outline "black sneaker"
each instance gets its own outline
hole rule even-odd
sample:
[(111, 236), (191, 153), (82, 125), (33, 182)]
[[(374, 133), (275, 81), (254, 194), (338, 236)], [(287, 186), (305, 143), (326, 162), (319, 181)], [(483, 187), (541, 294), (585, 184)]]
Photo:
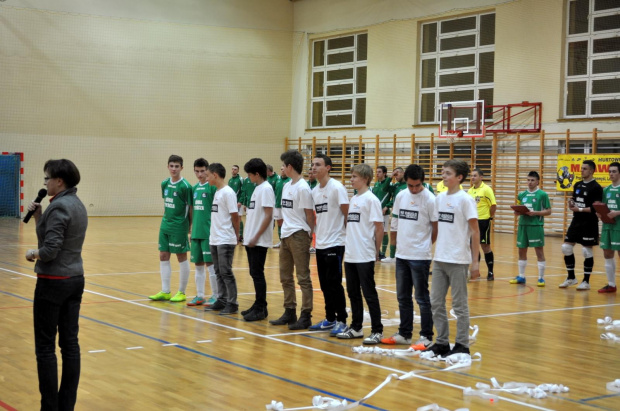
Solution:
[(249, 309), (241, 311), (241, 313), (240, 314), (244, 316), (248, 314), (255, 309), (256, 305), (256, 300)]
[(466, 347), (459, 343), (455, 343), (454, 347), (449, 351), (448, 355), (458, 354), (462, 353), (466, 354), (470, 354), (470, 351), (468, 347)]
[(494, 274), (488, 274), (487, 277), (487, 281), (494, 281)]
[(226, 304), (219, 300), (217, 300), (214, 304), (205, 306), (205, 311), (218, 311), (223, 310), (226, 306)]
[(385, 254), (383, 253), (379, 253), (379, 260), (382, 260), (386, 258)]
[(441, 355), (443, 357), (447, 356), (450, 352), (450, 348), (449, 344), (440, 344), (434, 343), (424, 350), (421, 352), (432, 352), (437, 356)]
[(252, 311), (244, 315), (244, 320), (249, 322), (254, 321), (259, 321), (264, 319), (267, 318), (268, 314), (267, 308), (261, 308), (255, 307)]
[(238, 311), (238, 305), (236, 304), (232, 304), (228, 303), (230, 304), (226, 304), (225, 308), (221, 310), (219, 314), (221, 315), (236, 314)]

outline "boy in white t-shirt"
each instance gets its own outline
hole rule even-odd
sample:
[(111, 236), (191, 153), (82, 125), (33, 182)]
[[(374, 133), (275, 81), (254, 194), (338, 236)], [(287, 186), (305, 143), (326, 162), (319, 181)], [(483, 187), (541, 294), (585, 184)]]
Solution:
[(318, 182), (312, 192), (316, 213), (316, 256), (318, 277), (325, 302), (325, 319), (311, 326), (309, 330), (323, 331), (330, 330), (330, 336), (335, 336), (345, 330), (347, 317), (345, 296), (342, 284), (342, 263), (345, 249), (346, 221), (349, 205), (348, 193), (343, 185), (329, 175), (332, 165), (331, 157), (318, 153), (313, 160), (312, 171)]
[(224, 166), (219, 163), (211, 163), (207, 170), (207, 182), (217, 188), (213, 201), (211, 212), (211, 223), (209, 241), (213, 263), (216, 272), (219, 296), (214, 304), (205, 306), (205, 311), (220, 311), (221, 315), (238, 313), (237, 292), (237, 285), (232, 269), (232, 264), (235, 248), (238, 242), (239, 224), (239, 217), (237, 203), (237, 197), (234, 191), (224, 180), (226, 173)]
[[(436, 197), (434, 218), (438, 221), (438, 232), (434, 258), (431, 293), (431, 301), (433, 321), (437, 331), (436, 342), (423, 351), (431, 351), (436, 355), (444, 356), (461, 353), (469, 354), (469, 311), (467, 297), (467, 275), (471, 263), (471, 277), (474, 281), (480, 276), (478, 259), (479, 249), (479, 232), (477, 206), (474, 199), (461, 189), (460, 184), (468, 177), (469, 167), (465, 161), (451, 159), (444, 163), (442, 171), (443, 182), (447, 189)], [(449, 326), (446, 307), (446, 295), (449, 287), (451, 288), (452, 306), (457, 317), (457, 331), (454, 348), (450, 349), (449, 338)], [(472, 249), (471, 244), (475, 245)]]
[(264, 271), (265, 262), (268, 249), (272, 246), (273, 242), (272, 216), (275, 203), (275, 197), (273, 189), (267, 180), (267, 167), (263, 160), (258, 158), (253, 158), (244, 165), (244, 170), (247, 174), (250, 181), (256, 185), (249, 202), (247, 208), (244, 243), (247, 255), (249, 269), (254, 285), (256, 298), (250, 309), (241, 312), (246, 321), (256, 321), (265, 319), (268, 314), (266, 296), (266, 281)]
[(345, 261), (346, 286), (348, 295), (351, 303), (352, 317), (351, 325), (341, 333), (337, 334), (338, 338), (345, 339), (363, 338), (362, 324), (363, 320), (363, 307), (362, 292), (367, 304), (371, 320), (371, 333), (362, 343), (367, 344), (377, 344), (381, 342), (383, 329), (379, 299), (376, 289), (374, 277), (375, 271), (375, 262), (379, 261), (383, 232), (383, 214), (380, 201), (369, 189), (373, 176), (373, 169), (365, 163), (352, 167), (351, 185), (358, 192), (350, 201), (347, 220), (344, 263)]
[[(314, 206), (311, 191), (306, 181), (302, 178), (303, 164), (303, 156), (296, 150), (289, 150), (281, 155), (285, 173), (291, 180), (283, 186), (281, 202), (283, 222), (281, 234), (281, 242), (279, 258), (280, 274), (280, 279), (284, 293), (284, 305), (285, 311), (279, 319), (269, 321), (273, 325), (287, 325), (290, 330), (308, 329), (311, 325), (311, 314), (313, 306), (313, 290), (309, 267), (310, 255), (309, 251), (315, 223)], [(301, 289), (302, 299), (301, 313), (298, 321), (296, 313), (296, 293), (293, 273), (297, 274), (297, 281)]]
[(413, 309), (412, 290), (415, 290), (415, 298), (420, 310), (421, 322), (420, 338), (412, 345), (416, 350), (423, 350), (431, 344), (433, 337), (433, 322), (429, 290), (429, 271), (432, 257), (431, 248), (437, 237), (437, 219), (434, 212), (435, 208), (435, 196), (423, 186), (425, 175), (424, 170), (421, 166), (413, 164), (408, 166), (404, 173), (404, 179), (408, 188), (399, 192), (394, 201), (392, 213), (393, 225), (396, 229), (396, 244), (398, 245), (396, 253), (396, 288), (400, 314), (400, 325), (397, 333), (391, 337), (381, 340), (385, 344), (411, 344), (413, 333)]

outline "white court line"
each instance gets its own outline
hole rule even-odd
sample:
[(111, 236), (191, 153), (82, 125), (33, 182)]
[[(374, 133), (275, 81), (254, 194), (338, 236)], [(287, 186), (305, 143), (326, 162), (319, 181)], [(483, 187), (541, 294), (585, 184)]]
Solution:
[(128, 347), (125, 349), (129, 350), (141, 349), (145, 348), (141, 346), (136, 346), (134, 347)]
[(202, 340), (198, 341), (195, 342), (199, 343), (209, 343), (213, 341), (211, 340)]
[(241, 340), (246, 338), (244, 337), (236, 337), (232, 338), (229, 338), (229, 340)]
[[(180, 317), (245, 334), (258, 338), (264, 339), (325, 355), (383, 370), (396, 373), (405, 374), (408, 372), (393, 368), (347, 356), (284, 340), (242, 329), (214, 322), (180, 313), (170, 311), (160, 308), (123, 299), (97, 292), (85, 289), (85, 292), (119, 301), (171, 315)], [(457, 389), (462, 390), (466, 388), (461, 386), (421, 375), (414, 374), (414, 378), (419, 378), (424, 380)], [(502, 400), (527, 407), (540, 410), (549, 411), (553, 410), (541, 407), (507, 397), (499, 396)], [(31, 275), (9, 270), (1, 267), (0, 270), (34, 279), (37, 277)]]
[(95, 353), (106, 352), (106, 350), (91, 350), (87, 352), (91, 353)]
[(162, 346), (166, 347), (171, 346), (177, 346), (180, 344), (178, 343), (170, 343), (166, 344), (162, 344)]
[(396, 291), (388, 290), (385, 289), (380, 287), (376, 286), (376, 289), (379, 290), (394, 294), (398, 293)]

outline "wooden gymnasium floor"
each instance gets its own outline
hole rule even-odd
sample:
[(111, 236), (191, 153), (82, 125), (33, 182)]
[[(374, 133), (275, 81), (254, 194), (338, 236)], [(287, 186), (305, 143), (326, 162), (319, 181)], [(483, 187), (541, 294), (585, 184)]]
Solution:
[[(322, 332), (290, 332), (287, 328), (272, 326), (265, 321), (246, 324), (240, 315), (222, 316), (178, 303), (150, 302), (146, 296), (159, 291), (160, 281), (156, 240), (160, 218), (91, 218), (84, 250), (86, 286), (81, 313), (82, 372), (77, 405), (79, 410), (200, 409), (262, 409), (273, 400), (283, 401), (285, 408), (310, 406), (314, 395), (360, 400), (392, 373), (400, 374), (414, 370), (425, 371), (417, 378), (391, 382), (359, 409), (408, 410), (434, 403), (446, 408), (495, 409), (620, 410), (620, 394), (606, 390), (606, 383), (620, 377), (620, 344), (599, 339), (603, 329), (596, 320), (608, 316), (620, 319), (617, 295), (599, 295), (595, 290), (606, 283), (601, 249), (595, 249), (595, 272), (591, 282), (594, 290), (587, 292), (556, 288), (565, 277), (560, 238), (547, 238), (547, 288), (535, 287), (536, 264), (533, 249), (529, 255), (527, 286), (510, 285), (507, 280), (517, 273), (517, 255), (512, 234), (495, 234), (496, 282), (479, 281), (469, 284), (471, 323), (479, 326), (478, 340), (471, 350), (482, 354), (482, 360), (465, 369), (443, 372), (444, 365), (410, 357), (398, 358), (352, 352), (351, 347), (361, 345), (361, 339), (350, 342), (335, 339)], [(33, 341), (32, 302), (35, 281), (32, 264), (23, 259), (26, 250), (36, 245), (34, 224), (26, 225), (15, 219), (0, 219), (0, 409), (37, 410), (39, 399)], [(463, 396), (463, 388), (489, 382), (491, 376), (502, 382), (556, 383), (570, 387), (570, 393), (551, 395), (545, 399), (532, 399), (525, 395), (503, 394), (498, 402)], [(397, 331), (395, 294), (394, 264), (378, 264), (376, 277), (387, 336)], [(271, 250), (266, 265), (270, 319), (281, 314), (282, 295), (278, 277), (278, 250)], [(243, 247), (238, 247), (234, 261), (241, 310), (248, 307), (254, 295)], [(312, 265), (315, 300), (314, 321), (324, 318), (323, 297)], [(576, 248), (578, 280), (583, 273), (580, 247)], [(193, 270), (187, 295), (194, 296)], [(173, 272), (173, 292), (178, 284), (178, 271)], [(452, 342), (456, 323), (451, 322)], [(173, 256), (173, 270), (179, 269)], [(487, 265), (481, 264), (484, 277)]]

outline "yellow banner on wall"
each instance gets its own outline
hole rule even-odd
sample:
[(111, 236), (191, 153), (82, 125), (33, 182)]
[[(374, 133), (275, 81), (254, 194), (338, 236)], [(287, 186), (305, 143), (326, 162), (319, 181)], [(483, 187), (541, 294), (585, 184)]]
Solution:
[(594, 179), (603, 187), (610, 185), (608, 170), (609, 164), (616, 162), (620, 162), (620, 154), (563, 154), (558, 156), (558, 160), (556, 182), (556, 191), (572, 191), (575, 184), (582, 180), (581, 173), (581, 168), (583, 161), (588, 160), (594, 161), (596, 165), (596, 170), (594, 174)]

